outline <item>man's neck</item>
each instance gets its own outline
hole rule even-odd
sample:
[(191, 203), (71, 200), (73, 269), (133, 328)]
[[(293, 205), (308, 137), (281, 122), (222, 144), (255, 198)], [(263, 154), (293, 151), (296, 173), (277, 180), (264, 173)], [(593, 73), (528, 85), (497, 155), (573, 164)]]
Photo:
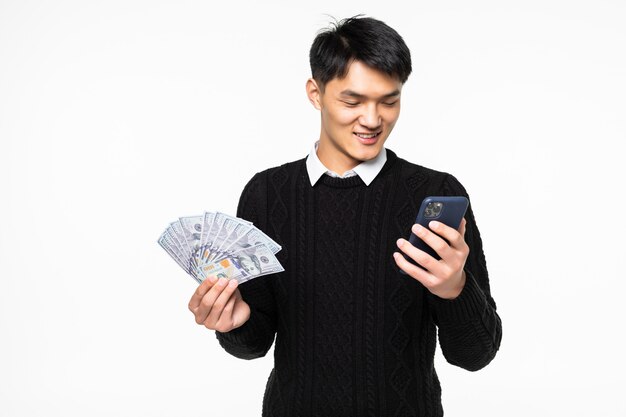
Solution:
[(330, 147), (333, 145), (327, 145), (324, 141), (320, 141), (316, 152), (319, 159), (326, 168), (340, 175), (341, 175), (357, 166), (362, 162), (353, 158), (337, 149)]

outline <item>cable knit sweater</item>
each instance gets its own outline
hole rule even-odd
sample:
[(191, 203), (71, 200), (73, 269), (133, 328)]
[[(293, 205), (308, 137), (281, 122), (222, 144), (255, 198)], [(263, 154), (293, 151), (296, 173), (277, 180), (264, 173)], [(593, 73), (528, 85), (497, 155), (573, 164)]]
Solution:
[(276, 338), (273, 369), (267, 382), (262, 411), (262, 416), (379, 417), (404, 416), (443, 416), (440, 385), (433, 364), (437, 335), (447, 362), (472, 371), (482, 368), (494, 358), (501, 341), (501, 322), (491, 295), (480, 235), (470, 206), (466, 214), (467, 224), (465, 238), (471, 249), (465, 268), (467, 277), (465, 287), (455, 300), (444, 300), (432, 294), (415, 279), (400, 273), (392, 257), (398, 237), (407, 238), (422, 200), (429, 195), (467, 195), (465, 189), (453, 176), (407, 162), (388, 149), (387, 162), (375, 180), (367, 187), (359, 177), (335, 178), (324, 175), (312, 188), (303, 159), (258, 173), (247, 184), (240, 198), (237, 215), (254, 223), (284, 247), (277, 256), (286, 271), (251, 280), (240, 285), (241, 296), (251, 307), (251, 317), (243, 326), (226, 333), (215, 332), (220, 344), (230, 354), (245, 360), (265, 356)]

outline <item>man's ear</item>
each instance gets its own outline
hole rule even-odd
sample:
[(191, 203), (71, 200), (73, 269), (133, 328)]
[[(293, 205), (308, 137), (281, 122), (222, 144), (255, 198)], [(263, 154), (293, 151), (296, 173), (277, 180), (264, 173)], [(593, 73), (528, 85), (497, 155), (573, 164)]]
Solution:
[(309, 101), (311, 102), (316, 109), (321, 110), (321, 95), (323, 94), (317, 83), (313, 78), (309, 78), (306, 83), (306, 90)]

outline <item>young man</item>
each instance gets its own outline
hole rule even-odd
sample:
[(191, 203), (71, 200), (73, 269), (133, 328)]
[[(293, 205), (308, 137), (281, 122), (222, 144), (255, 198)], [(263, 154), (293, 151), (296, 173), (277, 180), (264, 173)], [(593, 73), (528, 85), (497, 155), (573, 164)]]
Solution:
[[(277, 255), (286, 272), (253, 279), (238, 286), (235, 281), (208, 279), (200, 285), (188, 304), (198, 323), (215, 330), (221, 347), (238, 358), (249, 359), (265, 356), (276, 337), (274, 364), (263, 400), (263, 416), (442, 416), (440, 385), (433, 364), (438, 327), (441, 347), (447, 362), (474, 371), (486, 366), (495, 356), (501, 341), (501, 322), (491, 295), (480, 235), (470, 206), (458, 231), (436, 222), (429, 225), (434, 231), (412, 225), (421, 201), (428, 195), (468, 195), (455, 177), (410, 163), (383, 147), (399, 116), (401, 90), (411, 71), (410, 51), (396, 31), (376, 19), (356, 17), (345, 20), (316, 37), (309, 53), (313, 77), (306, 82), (308, 98), (321, 115), (321, 133), (308, 157), (257, 173), (246, 186), (239, 201), (237, 216), (253, 222), (284, 247)], [(440, 254), (442, 260), (436, 260), (404, 239), (412, 231)], [(424, 269), (407, 262), (401, 252), (418, 262)]]

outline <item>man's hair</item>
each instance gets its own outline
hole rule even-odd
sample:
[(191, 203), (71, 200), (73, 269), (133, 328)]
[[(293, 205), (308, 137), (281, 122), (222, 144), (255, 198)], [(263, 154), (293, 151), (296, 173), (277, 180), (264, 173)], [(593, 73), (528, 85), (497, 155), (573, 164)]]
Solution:
[(402, 37), (392, 28), (381, 21), (371, 18), (358, 15), (333, 23), (330, 27), (319, 32), (312, 44), (309, 55), (312, 76), (318, 83), (323, 91), (326, 83), (335, 78), (342, 78), (346, 76), (350, 64), (354, 61), (359, 61), (368, 66), (396, 78), (402, 83), (406, 82), (412, 70), (410, 52)]

